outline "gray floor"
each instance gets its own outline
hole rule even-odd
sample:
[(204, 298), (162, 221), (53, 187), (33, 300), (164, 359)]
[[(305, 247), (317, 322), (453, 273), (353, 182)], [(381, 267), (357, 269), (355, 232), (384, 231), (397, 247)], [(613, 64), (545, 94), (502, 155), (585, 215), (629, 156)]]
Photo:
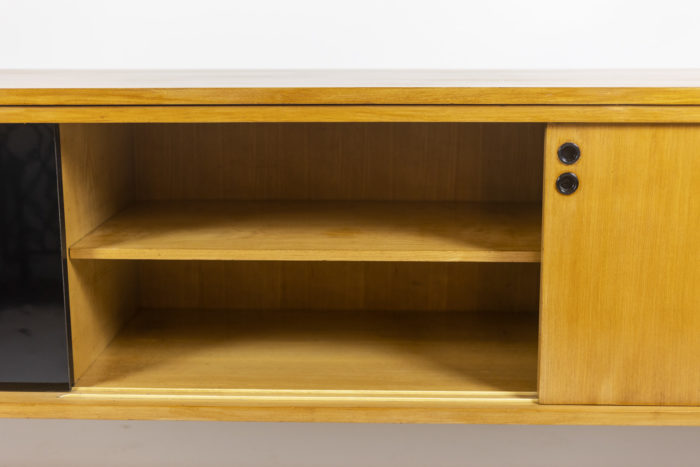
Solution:
[(671, 467), (700, 466), (700, 428), (618, 427), (480, 426), (456, 425), (396, 425), (265, 423), (171, 422), (81, 421), (45, 420), (0, 420), (0, 466), (102, 466), (197, 466), (302, 466), (306, 467), (359, 466), (439, 467), (444, 466), (558, 466), (600, 466)]

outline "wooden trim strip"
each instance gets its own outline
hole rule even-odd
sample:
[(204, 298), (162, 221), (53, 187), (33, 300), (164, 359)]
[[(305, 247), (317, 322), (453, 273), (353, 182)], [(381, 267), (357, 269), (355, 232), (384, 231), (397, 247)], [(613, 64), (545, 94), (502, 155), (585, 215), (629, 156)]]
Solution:
[(273, 87), (265, 88), (66, 88), (0, 89), (0, 105), (28, 106), (123, 105), (281, 105), (286, 104), (339, 105), (394, 105), (398, 104), (419, 105), (662, 105), (700, 105), (700, 87), (463, 87)]
[(249, 122), (518, 122), (625, 123), (700, 123), (700, 106), (494, 106), (490, 105), (418, 106), (407, 105), (397, 106), (293, 106), (132, 106), (110, 107), (105, 106), (27, 107), (0, 107), (0, 123), (130, 123)]
[(328, 404), (356, 404), (372, 406), (429, 404), (444, 405), (470, 403), (478, 401), (497, 401), (515, 403), (528, 403), (537, 399), (537, 392), (511, 391), (420, 391), (360, 390), (286, 390), (252, 389), (206, 389), (142, 388), (78, 387), (71, 392), (60, 396), (62, 399), (131, 400), (172, 402), (195, 401), (217, 404), (243, 404), (270, 405), (288, 404), (294, 406)]
[(152, 398), (66, 397), (66, 393), (0, 393), (0, 417), (27, 418), (106, 419), (246, 421), (348, 422), (401, 423), (548, 424), (553, 425), (637, 425), (700, 426), (700, 407), (539, 405), (534, 399), (517, 400), (489, 398), (438, 404), (430, 401), (375, 404), (371, 405), (354, 402), (320, 402), (290, 404), (286, 401), (271, 401), (265, 405), (259, 401), (229, 401), (220, 399)]

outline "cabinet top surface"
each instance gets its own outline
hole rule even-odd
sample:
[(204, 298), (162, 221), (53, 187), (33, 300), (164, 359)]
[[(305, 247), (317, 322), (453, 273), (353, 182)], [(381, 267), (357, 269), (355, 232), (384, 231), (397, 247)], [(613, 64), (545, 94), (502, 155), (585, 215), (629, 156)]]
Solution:
[(179, 105), (294, 104), (631, 104), (700, 105), (700, 69), (680, 70), (259, 70), (0, 70), (0, 105)]

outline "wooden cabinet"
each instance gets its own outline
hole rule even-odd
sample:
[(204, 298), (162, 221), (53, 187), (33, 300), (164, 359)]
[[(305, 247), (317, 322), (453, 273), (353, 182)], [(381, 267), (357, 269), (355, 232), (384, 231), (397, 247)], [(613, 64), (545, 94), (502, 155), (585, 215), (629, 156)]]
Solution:
[[(171, 75), (168, 87), (154, 88), (113, 83), (108, 76), (69, 73), (76, 85), (70, 89), (0, 89), (0, 122), (49, 121), (59, 123), (73, 375), (72, 390), (61, 393), (0, 393), (0, 416), (227, 420), (700, 425), (700, 335), (698, 161), (694, 148), (700, 143), (700, 88), (658, 86), (590, 88), (522, 82), (516, 73), (492, 88), (466, 74), (435, 79), (404, 76), (403, 87), (371, 85), (333, 86), (334, 75), (311, 74), (258, 76), (258, 87), (250, 87), (245, 74), (226, 74), (227, 86), (211, 89), (204, 74), (196, 84)], [(559, 161), (558, 150), (567, 141), (577, 145), (582, 156), (570, 165)], [(565, 195), (556, 190), (557, 179), (564, 173), (576, 174), (578, 186)], [(102, 79), (100, 87), (79, 85), (90, 79)], [(50, 75), (23, 75), (25, 79), (52, 79)]]

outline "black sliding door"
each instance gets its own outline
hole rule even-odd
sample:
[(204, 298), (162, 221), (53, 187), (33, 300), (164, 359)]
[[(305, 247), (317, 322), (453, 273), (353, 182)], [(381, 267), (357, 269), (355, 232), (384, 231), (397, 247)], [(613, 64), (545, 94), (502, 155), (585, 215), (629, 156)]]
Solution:
[(58, 135), (54, 125), (0, 125), (0, 389), (68, 389), (70, 380), (67, 329), (67, 316), (64, 305), (63, 266), (57, 174), (57, 160), (54, 139)]

